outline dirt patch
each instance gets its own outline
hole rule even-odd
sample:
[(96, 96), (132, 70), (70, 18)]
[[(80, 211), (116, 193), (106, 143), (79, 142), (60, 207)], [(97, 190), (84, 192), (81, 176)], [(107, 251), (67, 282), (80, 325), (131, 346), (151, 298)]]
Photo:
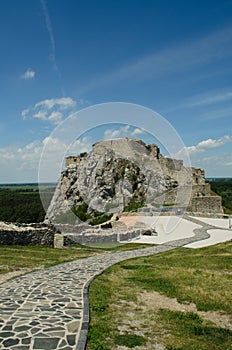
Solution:
[(120, 217), (120, 220), (119, 221), (123, 222), (127, 227), (132, 226), (134, 226), (136, 222), (141, 221), (141, 216), (135, 215), (137, 216), (133, 215), (135, 216), (131, 215), (128, 215)]
[[(148, 317), (146, 317), (146, 313), (148, 309), (148, 307), (139, 303), (131, 301), (120, 300), (120, 303), (117, 305), (111, 305), (119, 310), (122, 317), (117, 320), (118, 327), (117, 327), (120, 334), (135, 334), (143, 337), (147, 340), (145, 344), (138, 346), (134, 347), (134, 349), (145, 350), (165, 350), (166, 348), (165, 346), (159, 343), (157, 338), (154, 332), (150, 338), (147, 333), (148, 331), (152, 333), (151, 328), (155, 323)], [(129, 348), (125, 346), (116, 345), (111, 350), (128, 350)]]
[(148, 310), (152, 310), (156, 312), (160, 309), (168, 309), (172, 311), (191, 312), (197, 313), (201, 317), (206, 320), (213, 322), (218, 327), (227, 329), (232, 330), (232, 324), (230, 320), (230, 315), (214, 311), (198, 311), (196, 305), (193, 303), (188, 303), (180, 304), (176, 298), (169, 298), (164, 295), (162, 295), (157, 292), (143, 292), (138, 295), (138, 302), (146, 306)]
[[(121, 300), (117, 305), (113, 304), (112, 307), (114, 307), (121, 316), (117, 321), (118, 327), (117, 327), (120, 334), (134, 334), (145, 337), (147, 339), (146, 344), (134, 348), (141, 350), (164, 350), (167, 348), (158, 341), (162, 333), (162, 337), (169, 337), (169, 333), (164, 328), (160, 328), (156, 323), (151, 316), (158, 312), (161, 309), (166, 309), (174, 311), (187, 312), (193, 312), (198, 314), (201, 318), (212, 322), (218, 327), (232, 330), (232, 325), (230, 315), (214, 311), (205, 312), (197, 310), (196, 305), (193, 303), (180, 304), (175, 298), (169, 298), (157, 292), (145, 292), (137, 294), (137, 302)], [(112, 350), (126, 350), (130, 348), (125, 346), (114, 346)], [(152, 333), (152, 337), (147, 335)]]

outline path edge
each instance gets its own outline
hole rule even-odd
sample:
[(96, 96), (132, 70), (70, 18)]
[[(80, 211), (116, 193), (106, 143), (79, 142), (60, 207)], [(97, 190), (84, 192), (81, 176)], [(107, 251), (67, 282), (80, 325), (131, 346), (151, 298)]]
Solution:
[(106, 267), (106, 269), (104, 269), (97, 273), (88, 280), (85, 284), (83, 288), (82, 294), (83, 298), (83, 311), (81, 323), (81, 328), (79, 332), (79, 336), (78, 341), (76, 346), (76, 350), (86, 350), (88, 332), (89, 328), (90, 318), (90, 305), (88, 296), (89, 290), (90, 285), (92, 281), (104, 273), (105, 271), (108, 267)]

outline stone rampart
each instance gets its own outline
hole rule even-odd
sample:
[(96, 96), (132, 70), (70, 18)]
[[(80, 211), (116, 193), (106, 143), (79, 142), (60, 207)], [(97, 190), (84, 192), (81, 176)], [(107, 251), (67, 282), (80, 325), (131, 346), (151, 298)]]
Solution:
[(206, 196), (210, 196), (210, 194), (211, 190), (210, 185), (209, 183), (206, 183), (204, 184), (193, 185), (192, 188), (192, 197), (197, 197)]
[(191, 200), (190, 207), (189, 205), (188, 211), (194, 212), (197, 213), (223, 213), (221, 198), (220, 196), (205, 196), (203, 197), (193, 197)]

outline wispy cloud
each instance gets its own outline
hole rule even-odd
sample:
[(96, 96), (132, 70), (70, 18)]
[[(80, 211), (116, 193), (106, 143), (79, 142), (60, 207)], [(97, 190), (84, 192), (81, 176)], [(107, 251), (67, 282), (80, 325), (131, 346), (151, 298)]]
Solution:
[(219, 93), (214, 93), (194, 96), (189, 99), (188, 100), (181, 103), (176, 106), (166, 109), (166, 112), (175, 111), (177, 110), (188, 109), (199, 107), (209, 106), (218, 104), (220, 110), (217, 111), (213, 110), (218, 114), (220, 114), (221, 109), (222, 109), (220, 104), (224, 102), (232, 101), (232, 92), (230, 91), (223, 92)]
[(185, 107), (192, 107), (205, 106), (214, 104), (227, 101), (230, 100), (232, 100), (232, 92), (225, 92), (227, 93), (219, 94), (215, 95), (203, 98), (204, 99), (199, 99), (199, 100), (185, 105)]
[(59, 71), (56, 58), (56, 47), (55, 42), (52, 25), (51, 21), (47, 7), (46, 0), (40, 0), (41, 2), (42, 7), (45, 19), (46, 26), (49, 36), (49, 38), (51, 46), (51, 59), (53, 66), (54, 70), (58, 72), (59, 74)]
[[(24, 120), (33, 118), (49, 122), (53, 124), (57, 125), (66, 117), (72, 112), (74, 111), (77, 106), (77, 102), (72, 99), (73, 98), (67, 97), (56, 99), (48, 99), (38, 102), (33, 107), (29, 108), (23, 110), (21, 114)], [(83, 104), (83, 100), (79, 100), (78, 103), (79, 105)]]
[(27, 80), (29, 80), (34, 79), (35, 75), (35, 71), (30, 68), (29, 68), (22, 74), (21, 78)]
[(132, 138), (145, 133), (145, 131), (139, 128), (135, 128), (130, 126), (131, 125), (124, 125), (126, 126), (118, 127), (116, 126), (113, 128), (105, 130), (104, 135), (104, 139), (109, 139), (122, 138), (127, 137)]
[(197, 160), (194, 165), (196, 165), (202, 168), (206, 168), (209, 176), (222, 176), (222, 173), (224, 177), (231, 176), (232, 164), (232, 157), (231, 153), (224, 153), (219, 155), (215, 155), (208, 157), (197, 158)]
[(226, 166), (230, 167), (229, 166), (231, 167), (232, 165), (232, 160), (231, 162), (226, 162), (225, 165)]
[(109, 84), (118, 81), (128, 79), (155, 79), (168, 73), (168, 75), (195, 69), (221, 60), (232, 56), (232, 27), (228, 27), (195, 40), (191, 42), (185, 42), (175, 46), (155, 52), (151, 53), (125, 65), (107, 74), (90, 81), (83, 89), (84, 91)]

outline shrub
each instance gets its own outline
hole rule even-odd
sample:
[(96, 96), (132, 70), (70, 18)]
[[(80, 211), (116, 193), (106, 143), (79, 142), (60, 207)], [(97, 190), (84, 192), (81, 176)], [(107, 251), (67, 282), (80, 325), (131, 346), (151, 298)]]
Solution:
[(89, 224), (92, 225), (92, 226), (101, 224), (108, 221), (112, 216), (114, 214), (103, 214), (100, 216), (98, 216), (89, 221)]
[(138, 209), (144, 207), (145, 204), (143, 202), (141, 203), (128, 204), (128, 205), (124, 207), (124, 211), (127, 212), (137, 211)]

